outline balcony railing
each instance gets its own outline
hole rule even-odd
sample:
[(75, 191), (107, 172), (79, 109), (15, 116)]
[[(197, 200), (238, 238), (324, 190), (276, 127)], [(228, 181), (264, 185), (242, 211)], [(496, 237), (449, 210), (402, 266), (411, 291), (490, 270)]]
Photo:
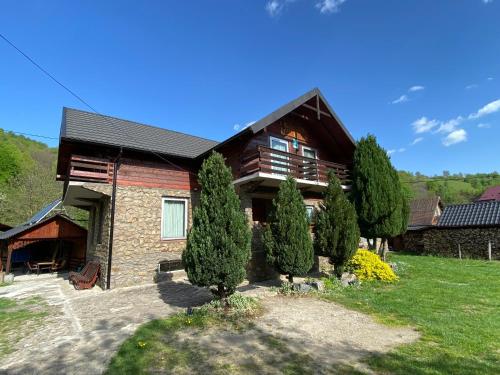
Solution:
[(349, 172), (346, 165), (306, 157), (286, 152), (273, 149), (263, 146), (258, 146), (256, 151), (243, 157), (241, 162), (240, 173), (240, 177), (247, 176), (257, 172), (261, 172), (281, 176), (285, 176), (290, 175), (297, 179), (327, 183), (328, 170), (333, 170), (343, 185), (349, 183)]
[(105, 159), (73, 155), (70, 161), (68, 177), (72, 181), (94, 182), (105, 183), (111, 183), (113, 176), (113, 163)]

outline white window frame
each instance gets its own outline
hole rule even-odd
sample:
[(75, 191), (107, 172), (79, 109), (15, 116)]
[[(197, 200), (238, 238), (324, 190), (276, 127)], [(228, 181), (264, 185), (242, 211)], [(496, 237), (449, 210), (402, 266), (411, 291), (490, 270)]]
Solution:
[(315, 155), (316, 155), (315, 157), (316, 161), (318, 158), (318, 154), (317, 149), (311, 148), (312, 147), (302, 146), (302, 156), (307, 157), (304, 154), (304, 150), (313, 151), (314, 151)]
[[(278, 163), (282, 163), (284, 167), (273, 165), (272, 164), (271, 169), (277, 171), (272, 173), (281, 174), (288, 174), (289, 172), (289, 157), (285, 156), (283, 156), (280, 154), (275, 154), (276, 157), (283, 160), (283, 162), (276, 162)], [(273, 141), (281, 142), (286, 144), (286, 153), (289, 153), (289, 143), (287, 139), (280, 138), (271, 136), (269, 136), (269, 146), (272, 150), (273, 149), (272, 144)], [(277, 150), (275, 151), (279, 151), (281, 150)]]
[[(188, 216), (188, 208), (189, 200), (188, 198), (168, 197), (162, 197), (161, 204), (161, 226), (160, 230), (161, 240), (182, 240), (187, 238)], [(184, 202), (184, 228), (183, 232), (185, 234), (181, 237), (164, 237), (163, 233), (164, 223), (164, 209), (166, 201), (180, 201)]]

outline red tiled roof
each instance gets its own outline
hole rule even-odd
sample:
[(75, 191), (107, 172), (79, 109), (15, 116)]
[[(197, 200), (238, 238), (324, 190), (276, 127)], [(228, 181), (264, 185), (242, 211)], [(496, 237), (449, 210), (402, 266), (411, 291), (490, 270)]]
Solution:
[(417, 199), (410, 202), (410, 210), (409, 227), (416, 226), (420, 226), (433, 225), (437, 224), (438, 217), (435, 215), (436, 209), (440, 203), (440, 197), (434, 197), (430, 198)]
[(481, 196), (478, 200), (479, 201), (500, 201), (500, 185), (488, 188)]

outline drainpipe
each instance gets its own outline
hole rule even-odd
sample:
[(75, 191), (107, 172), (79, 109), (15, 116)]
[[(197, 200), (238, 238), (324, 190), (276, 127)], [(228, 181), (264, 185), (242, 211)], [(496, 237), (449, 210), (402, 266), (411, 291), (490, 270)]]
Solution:
[(120, 148), (120, 152), (114, 162), (113, 174), (112, 189), (112, 197), (110, 219), (110, 230), (109, 234), (108, 255), (106, 285), (106, 289), (110, 290), (111, 278), (112, 254), (113, 246), (114, 231), (115, 211), (116, 202), (117, 180), (118, 170), (120, 165), (122, 153), (122, 148)]

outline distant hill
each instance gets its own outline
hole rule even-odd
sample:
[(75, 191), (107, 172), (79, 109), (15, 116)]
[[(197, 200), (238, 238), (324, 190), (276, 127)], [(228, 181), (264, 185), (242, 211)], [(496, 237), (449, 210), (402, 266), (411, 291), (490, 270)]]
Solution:
[[(57, 155), (57, 148), (50, 148), (46, 144), (0, 129), (0, 223), (15, 226), (25, 221), (44, 206), (62, 195), (63, 184), (55, 180), (56, 173), (55, 171)], [(76, 219), (81, 220), (80, 224), (86, 225), (85, 218), (86, 214), (77, 209), (69, 209), (68, 213)]]
[(480, 196), (488, 187), (493, 186), (500, 185), (500, 174), (496, 172), (488, 173), (466, 174), (468, 175), (458, 174), (452, 175), (445, 171), (439, 176), (426, 176), (418, 173), (414, 174), (410, 172), (400, 171), (399, 174), (401, 182), (410, 190), (412, 196), (416, 198), (420, 198), (432, 196), (440, 196), (445, 204), (456, 204), (472, 202)]

